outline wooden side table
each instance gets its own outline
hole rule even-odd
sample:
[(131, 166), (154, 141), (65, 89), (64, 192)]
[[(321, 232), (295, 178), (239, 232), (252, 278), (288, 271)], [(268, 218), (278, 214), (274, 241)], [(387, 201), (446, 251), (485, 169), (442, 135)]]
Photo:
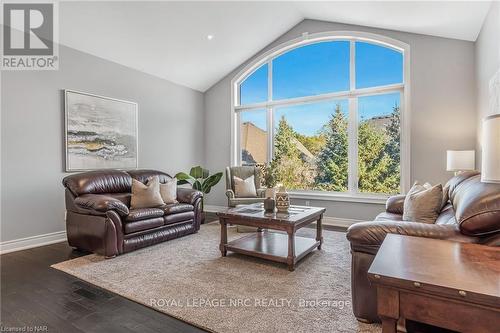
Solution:
[(383, 333), (396, 333), (396, 325), (399, 317), (460, 332), (500, 332), (500, 248), (465, 243), (389, 234), (385, 239), (368, 272), (368, 279), (377, 286), (378, 302), (378, 314), (382, 321)]

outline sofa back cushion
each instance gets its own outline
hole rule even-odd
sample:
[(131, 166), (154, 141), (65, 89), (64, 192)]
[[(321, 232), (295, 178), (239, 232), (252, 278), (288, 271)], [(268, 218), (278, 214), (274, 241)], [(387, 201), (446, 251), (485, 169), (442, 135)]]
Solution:
[(500, 184), (484, 183), (480, 181), (480, 175), (478, 174), (461, 181), (452, 191), (450, 188), (450, 196), (456, 215), (456, 219), (462, 233), (471, 236), (483, 236), (492, 234), (500, 231)]
[(479, 174), (479, 172), (475, 171), (466, 171), (460, 173), (449, 180), (448, 181), (443, 188), (444, 191), (447, 191), (447, 199), (451, 202), (453, 202), (458, 186), (464, 181), (470, 178)]
[(63, 185), (71, 191), (76, 196), (87, 194), (117, 193), (130, 192), (131, 190), (132, 178), (127, 172), (118, 170), (97, 170), (93, 171), (76, 174), (68, 176), (63, 179)]
[(156, 176), (160, 177), (159, 178), (159, 181), (162, 185), (172, 179), (172, 177), (166, 173), (165, 173), (161, 171), (144, 169), (142, 170), (131, 170), (127, 171), (128, 174), (134, 179), (135, 179), (144, 184), (146, 184), (149, 178)]

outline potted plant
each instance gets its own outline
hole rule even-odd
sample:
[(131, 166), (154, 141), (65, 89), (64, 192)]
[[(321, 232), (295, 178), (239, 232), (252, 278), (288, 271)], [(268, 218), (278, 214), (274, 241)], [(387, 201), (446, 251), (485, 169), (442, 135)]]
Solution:
[[(208, 169), (203, 168), (200, 166), (196, 166), (191, 168), (189, 174), (184, 172), (180, 172), (175, 175), (178, 185), (190, 184), (193, 189), (203, 192), (204, 196), (202, 200), (202, 211), (203, 211), (205, 195), (211, 192), (212, 187), (216, 185), (220, 180), (223, 174), (222, 172), (218, 172), (211, 175)], [(203, 213), (203, 221), (204, 219), (204, 211)]]

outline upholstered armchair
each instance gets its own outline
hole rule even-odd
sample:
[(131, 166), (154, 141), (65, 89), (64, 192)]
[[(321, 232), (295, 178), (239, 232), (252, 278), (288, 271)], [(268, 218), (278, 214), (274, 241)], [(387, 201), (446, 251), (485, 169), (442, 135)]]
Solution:
[[(261, 187), (261, 179), (260, 168), (253, 166), (237, 166), (233, 167), (227, 167), (225, 172), (226, 180), (226, 195), (228, 199), (228, 207), (235, 207), (236, 205), (258, 203), (263, 202), (265, 198), (265, 188)], [(234, 186), (233, 177), (237, 177), (243, 179), (245, 179), (253, 175), (254, 177), (255, 185), (257, 196), (253, 197), (240, 197), (236, 196)]]

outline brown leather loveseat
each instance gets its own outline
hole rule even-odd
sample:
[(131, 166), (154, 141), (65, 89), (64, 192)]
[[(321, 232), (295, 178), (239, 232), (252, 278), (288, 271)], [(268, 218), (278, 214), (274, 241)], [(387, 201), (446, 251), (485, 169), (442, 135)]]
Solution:
[(374, 258), (386, 235), (390, 233), (411, 236), (450, 240), (455, 241), (477, 243), (493, 246), (500, 246), (500, 184), (489, 184), (480, 182), (480, 175), (476, 172), (464, 172), (450, 179), (443, 189), (449, 200), (445, 203), (439, 216), (434, 224), (402, 221), (404, 195), (395, 196), (388, 199), (386, 205), (386, 211), (378, 215), (374, 221), (357, 223), (348, 228), (347, 237), (350, 242), (352, 258), (351, 279), (353, 311), (358, 320), (368, 322), (378, 322), (376, 289), (370, 285), (367, 276), (367, 272)]
[(117, 170), (98, 170), (68, 176), (63, 179), (65, 191), (67, 216), (66, 221), (67, 238), (69, 245), (78, 249), (94, 252), (103, 255), (108, 258), (161, 242), (197, 232), (200, 228), (202, 209), (201, 203), (203, 195), (200, 191), (184, 188), (177, 188), (177, 199), (179, 203), (166, 205), (154, 208), (130, 209), (132, 178), (144, 183), (152, 176), (159, 176), (160, 184), (172, 179), (169, 175), (160, 171), (146, 170), (123, 171)]

